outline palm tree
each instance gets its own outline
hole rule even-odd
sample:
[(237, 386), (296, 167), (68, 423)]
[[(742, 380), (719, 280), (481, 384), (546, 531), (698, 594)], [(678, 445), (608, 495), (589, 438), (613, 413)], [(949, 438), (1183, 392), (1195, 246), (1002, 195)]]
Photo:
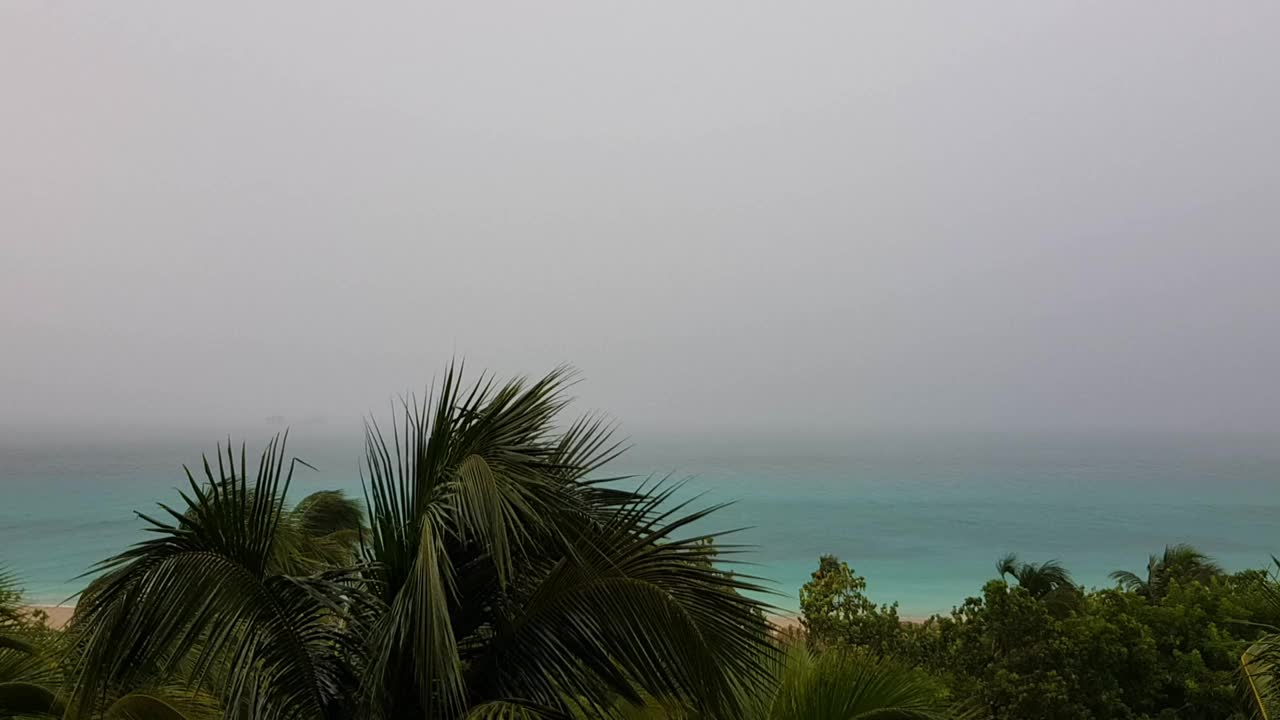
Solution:
[[(59, 661), (63, 651), (62, 634), (45, 626), (43, 617), (23, 611), (23, 598), (12, 575), (0, 570), (0, 717), (60, 718), (67, 708), (64, 695), (59, 691), (62, 673)], [(103, 717), (122, 720), (199, 720), (202, 716), (191, 711), (198, 706), (191, 698), (175, 700), (173, 705), (154, 694), (132, 693), (117, 699), (107, 707)]]
[(292, 526), (284, 503), (295, 463), (285, 459), (283, 438), (269, 443), (251, 480), (244, 452), (218, 454), (217, 471), (205, 461), (203, 483), (189, 473), (183, 508), (149, 520), (156, 536), (101, 564), (105, 574), (82, 599), (71, 632), (75, 643), (72, 706), (89, 709), (124, 690), (179, 676), (217, 696), (227, 717), (276, 719), (411, 716), (430, 718), (563, 717), (575, 712), (611, 715), (618, 700), (639, 705), (647, 697), (664, 697), (712, 717), (737, 717), (742, 687), (767, 677), (767, 658), (774, 652), (761, 603), (743, 593), (760, 590), (749, 576), (724, 572), (707, 561), (710, 553), (731, 554), (736, 548), (706, 543), (710, 535), (689, 530), (715, 508), (692, 511), (672, 500), (676, 487), (656, 483), (626, 492), (592, 476), (621, 450), (604, 421), (587, 417), (558, 430), (569, 374), (560, 369), (533, 383), (517, 380), (500, 385), (486, 378), (466, 389), (452, 366), (427, 404), (408, 401), (386, 435), (372, 420), (366, 430), (365, 490), (370, 519), (358, 562), (343, 566), (328, 556), (302, 563), (281, 561)]
[(1075, 587), (1069, 572), (1056, 560), (1050, 560), (1039, 564), (1019, 561), (1016, 554), (1011, 553), (998, 560), (996, 567), (1002, 577), (1011, 576), (1034, 597), (1042, 598), (1049, 594), (1062, 589)]
[(1280, 707), (1280, 695), (1277, 691), (1275, 682), (1277, 653), (1280, 648), (1280, 636), (1271, 633), (1252, 645), (1241, 655), (1241, 671), (1248, 701), (1256, 714), (1262, 720), (1269, 720), (1277, 715), (1277, 711)]
[(48, 647), (51, 633), (37, 625), (37, 621), (24, 611), (22, 594), (15, 576), (0, 568), (0, 717), (45, 711), (56, 705), (55, 693), (48, 687), (56, 687), (58, 681), (57, 666)]
[(996, 567), (1002, 578), (1011, 577), (1033, 597), (1040, 600), (1056, 613), (1063, 614), (1075, 606), (1081, 596), (1080, 590), (1074, 583), (1069, 572), (1056, 560), (1050, 560), (1039, 564), (1019, 561), (1016, 554), (1010, 553), (998, 560)]
[[(742, 691), (742, 720), (925, 720), (957, 717), (965, 714), (950, 704), (941, 684), (925, 672), (890, 658), (847, 649), (833, 649), (816, 654), (801, 641), (788, 644), (786, 654), (768, 659), (771, 676), (764, 682)], [(701, 716), (687, 709), (654, 702), (647, 707), (624, 714), (627, 720), (698, 720)]]
[(1139, 594), (1151, 600), (1157, 600), (1165, 596), (1171, 582), (1195, 582), (1206, 583), (1223, 572), (1222, 568), (1212, 561), (1204, 554), (1187, 544), (1178, 544), (1165, 547), (1163, 555), (1150, 555), (1145, 579), (1132, 572), (1120, 570), (1111, 573), (1110, 577), (1115, 580), (1125, 589)]
[[(1245, 681), (1246, 695), (1256, 715), (1264, 720), (1280, 716), (1280, 685), (1277, 681), (1277, 675), (1280, 671), (1280, 627), (1263, 625), (1267, 632), (1241, 654), (1241, 671)], [(1280, 614), (1280, 574), (1273, 571), (1268, 581), (1262, 584), (1263, 597), (1273, 617)], [(1280, 572), (1280, 558), (1272, 557), (1276, 570)]]
[(332, 568), (350, 567), (360, 560), (360, 540), (367, 529), (364, 523), (364, 513), (359, 502), (346, 496), (342, 490), (318, 491), (304, 498), (282, 517), (273, 546), (273, 571), (287, 575), (303, 575)]
[(22, 595), (16, 576), (0, 566), (0, 649), (24, 650), (28, 648), (28, 642), (22, 637), (28, 618), (23, 614)]

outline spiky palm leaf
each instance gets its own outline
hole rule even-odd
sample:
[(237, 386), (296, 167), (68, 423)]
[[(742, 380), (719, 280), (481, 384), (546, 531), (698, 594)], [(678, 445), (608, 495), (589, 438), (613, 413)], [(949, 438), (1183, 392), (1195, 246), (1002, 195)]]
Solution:
[[(817, 655), (808, 649), (802, 641), (788, 645), (785, 655), (767, 658), (770, 677), (744, 689), (739, 705), (741, 720), (868, 720), (886, 718), (893, 720), (937, 720), (970, 716), (957, 708), (948, 699), (941, 683), (924, 672), (889, 658), (846, 649), (832, 649)], [(647, 706), (625, 714), (626, 720), (701, 720), (702, 715), (693, 710), (652, 700)]]
[(282, 517), (273, 546), (272, 571), (278, 574), (293, 575), (307, 575), (339, 567), (353, 567), (360, 560), (360, 546), (364, 525), (364, 513), (359, 503), (338, 490), (316, 492), (304, 498)]
[[(216, 720), (220, 715), (216, 706), (199, 698), (190, 698), (180, 701), (171, 699), (167, 700), (155, 694), (143, 693), (130, 693), (112, 702), (102, 714), (103, 720)], [(65, 699), (48, 686), (32, 683), (0, 683), (0, 717), (39, 717), (62, 718), (67, 710)]]
[(1280, 706), (1280, 695), (1275, 688), (1275, 664), (1277, 636), (1271, 635), (1249, 647), (1241, 656), (1241, 671), (1246, 689), (1246, 695), (1256, 717), (1266, 720), (1277, 716), (1277, 710)]
[(1011, 577), (1034, 597), (1040, 600), (1056, 614), (1064, 615), (1077, 606), (1082, 596), (1067, 569), (1056, 560), (1051, 560), (1041, 563), (1020, 562), (1016, 554), (1011, 553), (997, 560), (996, 568), (1002, 577)]
[(0, 683), (32, 684), (56, 687), (61, 678), (58, 661), (62, 648), (61, 635), (43, 625), (41, 616), (32, 614), (25, 609), (22, 594), (15, 576), (0, 569)]
[(885, 657), (878, 658), (855, 652), (830, 651), (818, 656), (796, 645), (790, 653), (778, 689), (769, 709), (768, 720), (926, 720), (956, 717), (938, 682), (922, 671)]
[(56, 692), (41, 684), (26, 682), (0, 682), (0, 717), (25, 716), (44, 716), (61, 717), (65, 709), (65, 703)]
[(707, 562), (704, 535), (677, 538), (675, 534), (708, 514), (712, 509), (684, 514), (678, 505), (661, 513), (657, 508), (669, 499), (669, 490), (615, 510), (602, 524), (590, 524), (571, 533), (569, 550), (551, 564), (545, 562), (530, 568), (538, 582), (499, 618), (500, 632), (473, 664), (491, 692), (551, 700), (558, 687), (574, 687), (579, 701), (600, 713), (614, 695), (638, 704), (646, 693), (686, 701), (713, 716), (734, 711), (739, 685), (760, 682), (766, 677), (760, 661), (772, 650), (759, 606), (742, 593), (761, 591), (748, 576), (726, 574)]
[(470, 709), (463, 720), (570, 720), (570, 718), (555, 710), (510, 700), (485, 702)]
[(5, 656), (29, 655), (36, 650), (28, 635), (27, 628), (30, 619), (23, 613), (22, 594), (16, 576), (0, 566), (0, 681), (12, 678), (3, 673)]
[(1184, 581), (1207, 582), (1213, 578), (1224, 573), (1223, 569), (1206, 555), (1192, 546), (1185, 544), (1178, 544), (1166, 547), (1159, 561), (1158, 566), (1165, 579)]
[(1050, 560), (1039, 564), (1019, 561), (1016, 554), (1010, 553), (997, 561), (997, 569), (1001, 576), (1011, 576), (1034, 597), (1042, 598), (1051, 593), (1064, 588), (1075, 588), (1074, 583), (1069, 572), (1056, 560)]
[(531, 384), (515, 381), (499, 386), (486, 380), (462, 390), (459, 373), (450, 367), (433, 399), (423, 406), (407, 402), (389, 438), (372, 422), (367, 433), (367, 489), (371, 525), (367, 552), (388, 610), (373, 637), (367, 696), (385, 711), (454, 718), (469, 708), (490, 707), (489, 712), (564, 714), (576, 705), (604, 715), (618, 697), (637, 703), (643, 691), (676, 697), (732, 717), (734, 675), (748, 680), (761, 671), (754, 661), (768, 645), (767, 626), (758, 604), (739, 593), (752, 588), (746, 580), (715, 571), (706, 561), (705, 536), (672, 537), (706, 513), (677, 516), (658, 508), (670, 495), (621, 493), (585, 479), (619, 451), (604, 422), (587, 418), (558, 434), (555, 420), (565, 405), (566, 370), (559, 370)]
[(22, 594), (17, 576), (3, 566), (0, 566), (0, 632), (22, 624), (25, 619), (23, 612)]
[(363, 638), (355, 617), (344, 610), (364, 593), (349, 570), (304, 577), (273, 574), (273, 547), (284, 518), (283, 502), (294, 464), (285, 462), (283, 439), (276, 437), (262, 453), (254, 482), (250, 481), (242, 448), (238, 468), (229, 447), (225, 459), (218, 453), (218, 474), (204, 461), (205, 484), (199, 483), (189, 471), (183, 512), (161, 504), (166, 520), (143, 516), (156, 536), (99, 565), (106, 573), (82, 599), (70, 630), (76, 647), (74, 702), (89, 709), (116, 689), (143, 686), (157, 678), (172, 678), (180, 669), (192, 672), (192, 681), (199, 683), (214, 671), (220, 673), (219, 688), (230, 717), (281, 718), (326, 718), (347, 701), (346, 693)]
[[(1120, 587), (1128, 591), (1143, 595), (1148, 595), (1148, 580), (1130, 571), (1120, 570), (1116, 570), (1109, 574), (1110, 578), (1118, 583)], [(1149, 567), (1155, 562), (1155, 556), (1151, 556)]]
[[(56, 686), (60, 683), (61, 677), (59, 658), (62, 648), (59, 638), (33, 635), (25, 638), (16, 638), (6, 647), (0, 647), (0, 682), (22, 682)], [(57, 636), (52, 630), (40, 635)]]
[(180, 698), (160, 692), (132, 692), (113, 701), (103, 713), (104, 720), (216, 720), (220, 715), (220, 707), (211, 699), (204, 696), (187, 694)]
[[(1246, 650), (1241, 656), (1241, 669), (1250, 702), (1257, 716), (1264, 719), (1280, 717), (1280, 628), (1263, 625), (1267, 632)], [(1280, 615), (1280, 558), (1272, 557), (1274, 569), (1268, 581), (1262, 584), (1261, 589), (1273, 615)]]

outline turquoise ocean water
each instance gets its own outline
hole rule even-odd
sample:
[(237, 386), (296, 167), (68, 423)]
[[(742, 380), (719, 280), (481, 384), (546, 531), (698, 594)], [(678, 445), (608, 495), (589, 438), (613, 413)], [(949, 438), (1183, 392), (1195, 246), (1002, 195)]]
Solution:
[[(755, 564), (743, 570), (771, 579), (781, 608), (795, 608), (795, 595), (822, 553), (836, 553), (868, 579), (870, 596), (880, 602), (898, 601), (905, 616), (945, 611), (979, 590), (1000, 555), (1014, 550), (1027, 560), (1061, 559), (1083, 585), (1107, 586), (1106, 573), (1118, 568), (1142, 571), (1148, 554), (1176, 541), (1194, 544), (1231, 569), (1269, 566), (1271, 553), (1280, 554), (1280, 447), (1275, 437), (1161, 435), (889, 434), (800, 439), (771, 435), (727, 438), (636, 434), (634, 448), (615, 465), (616, 472), (690, 477), (683, 494), (704, 493), (699, 503), (734, 502), (706, 523), (710, 529), (746, 528), (736, 538), (756, 548), (744, 557)], [(56, 604), (74, 593), (85, 581), (74, 579), (93, 564), (144, 536), (132, 510), (153, 511), (156, 501), (178, 502), (182, 463), (197, 465), (201, 452), (212, 450), (217, 435), (170, 432), (109, 440), (86, 433), (0, 439), (0, 563), (20, 576), (32, 601)], [(316, 489), (343, 488), (359, 496), (359, 445), (335, 432), (294, 428), (289, 449), (319, 469), (298, 471), (291, 496), (295, 500)], [(251, 451), (271, 434), (267, 430), (247, 434)]]

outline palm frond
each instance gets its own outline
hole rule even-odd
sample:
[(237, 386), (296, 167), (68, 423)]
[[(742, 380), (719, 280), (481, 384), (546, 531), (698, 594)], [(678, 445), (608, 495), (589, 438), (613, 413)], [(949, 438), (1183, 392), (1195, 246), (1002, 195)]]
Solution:
[[(460, 368), (450, 367), (424, 404), (410, 397), (386, 432), (373, 419), (367, 424), (364, 476), (371, 526), (364, 552), (389, 611), (372, 635), (366, 697), (377, 705), (403, 712), (459, 714), (468, 703), (521, 698), (520, 707), (567, 713), (574, 705), (605, 713), (616, 698), (635, 702), (643, 691), (695, 700), (714, 707), (730, 705), (737, 670), (752, 671), (751, 659), (770, 643), (761, 606), (741, 593), (758, 590), (745, 578), (713, 569), (702, 535), (674, 541), (671, 535), (706, 513), (677, 518), (658, 509), (671, 495), (617, 491), (587, 478), (622, 450), (606, 421), (590, 416), (557, 431), (572, 373), (563, 367), (534, 382), (516, 380), (501, 384), (486, 376), (464, 390)], [(510, 705), (494, 705), (492, 712), (516, 712)]]
[(1241, 656), (1241, 672), (1246, 690), (1246, 695), (1256, 717), (1262, 720), (1268, 720), (1276, 715), (1276, 710), (1280, 705), (1280, 694), (1275, 687), (1275, 669), (1274, 660), (1277, 654), (1276, 636), (1272, 635), (1260, 642), (1250, 646)]
[(60, 681), (59, 657), (62, 651), (61, 634), (44, 626), (39, 615), (33, 615), (21, 609), (14, 612), (14, 619), (0, 626), (0, 683), (13, 682), (33, 683), (48, 686), (56, 686)]
[(496, 700), (482, 703), (471, 708), (462, 720), (571, 720), (568, 716), (555, 709), (541, 707), (531, 703), (522, 702), (515, 700)]
[(1011, 553), (998, 560), (996, 567), (1002, 577), (1011, 576), (1016, 580), (1019, 586), (1027, 590), (1032, 596), (1043, 600), (1052, 598), (1055, 604), (1060, 604), (1063, 599), (1076, 595), (1078, 591), (1069, 572), (1058, 560), (1049, 560), (1042, 563), (1020, 562), (1015, 554)]
[(111, 688), (137, 686), (154, 678), (170, 676), (193, 655), (199, 678), (215, 665), (227, 668), (222, 692), (232, 713), (241, 713), (251, 704), (255, 718), (322, 717), (333, 704), (341, 704), (352, 670), (347, 659), (363, 640), (356, 625), (342, 610), (361, 591), (350, 572), (339, 571), (315, 577), (294, 578), (272, 574), (272, 552), (293, 465), (285, 466), (283, 438), (275, 438), (261, 454), (255, 482), (250, 483), (242, 449), (239, 470), (229, 449), (225, 465), (220, 452), (216, 477), (206, 459), (202, 486), (188, 470), (189, 491), (183, 513), (162, 505), (168, 520), (146, 518), (156, 536), (99, 565), (106, 574), (82, 600), (71, 628), (77, 659), (74, 675), (75, 701), (92, 705), (108, 694)]
[(1211, 579), (1224, 573), (1222, 568), (1211, 560), (1208, 556), (1187, 544), (1166, 545), (1162, 554), (1149, 556), (1146, 579), (1127, 571), (1115, 571), (1109, 575), (1124, 588), (1145, 596), (1152, 600), (1158, 600), (1166, 594), (1170, 584), (1190, 582), (1208, 583)]
[(1118, 583), (1123, 588), (1129, 591), (1141, 593), (1147, 587), (1147, 581), (1142, 578), (1133, 572), (1121, 570), (1117, 570), (1109, 574), (1110, 578)]
[(317, 491), (299, 501), (292, 512), (298, 519), (300, 526), (311, 537), (323, 537), (343, 532), (360, 532), (364, 527), (364, 513), (358, 503), (347, 497), (342, 490)]
[(60, 718), (66, 707), (62, 699), (52, 690), (40, 684), (24, 682), (0, 683), (0, 718), (18, 715), (46, 715)]
[(285, 513), (276, 531), (276, 537), (272, 547), (271, 570), (277, 574), (304, 575), (356, 565), (360, 558), (360, 545), (364, 530), (364, 513), (359, 503), (339, 491), (318, 491), (304, 498), (291, 510)]
[(792, 649), (769, 715), (770, 720), (934, 720), (955, 716), (938, 683), (923, 672), (888, 658), (878, 658), (848, 651), (830, 651), (816, 657), (799, 647)]
[(0, 565), (0, 632), (7, 627), (23, 624), (25, 620), (23, 609), (22, 591), (17, 576)]
[(494, 654), (479, 668), (497, 673), (493, 680), (503, 692), (550, 701), (560, 686), (578, 688), (579, 701), (599, 710), (613, 695), (638, 704), (645, 695), (689, 700), (701, 711), (717, 716), (732, 716), (737, 709), (738, 685), (759, 682), (768, 676), (766, 659), (774, 650), (762, 606), (745, 594), (766, 592), (748, 576), (725, 573), (707, 562), (706, 534), (675, 539), (673, 534), (711, 513), (715, 508), (674, 516), (656, 509), (669, 496), (660, 493), (618, 509), (601, 525), (582, 527), (571, 539), (575, 548), (555, 562), (516, 612), (504, 619), (505, 632), (494, 643)]
[(1017, 554), (1013, 553), (1009, 553), (997, 560), (996, 567), (998, 574), (1002, 577), (1015, 575), (1019, 566)]
[(25, 654), (30, 654), (36, 651), (33, 643), (27, 639), (16, 635), (8, 634), (0, 634), (0, 651), (7, 650)]
[(185, 720), (184, 716), (169, 704), (150, 695), (139, 693), (132, 693), (112, 703), (104, 713), (104, 718), (124, 720)]
[(26, 647), (20, 650), (0, 650), (0, 682), (27, 682), (57, 687), (61, 680), (59, 661), (60, 646), (47, 647), (32, 639), (26, 643)]
[[(1256, 715), (1264, 720), (1274, 717), (1280, 717), (1280, 683), (1276, 680), (1280, 671), (1280, 628), (1264, 626), (1268, 631), (1241, 655), (1241, 670), (1248, 697)], [(1275, 569), (1261, 587), (1264, 600), (1274, 614), (1280, 612), (1280, 558), (1272, 557)]]
[(1174, 579), (1204, 582), (1215, 576), (1223, 574), (1223, 569), (1205, 554), (1188, 544), (1176, 544), (1166, 547), (1159, 561), (1158, 566), (1166, 577)]

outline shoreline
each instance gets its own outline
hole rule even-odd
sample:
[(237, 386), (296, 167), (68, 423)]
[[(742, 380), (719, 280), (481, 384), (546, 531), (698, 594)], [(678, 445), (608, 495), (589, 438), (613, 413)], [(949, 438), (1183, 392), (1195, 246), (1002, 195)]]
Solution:
[[(783, 631), (799, 631), (801, 628), (801, 617), (797, 614), (770, 614), (767, 619)], [(898, 617), (902, 625), (921, 625), (927, 623), (933, 616), (907, 615)]]
[[(76, 607), (75, 605), (40, 605), (27, 605), (25, 609), (30, 613), (43, 612), (46, 617), (45, 624), (52, 629), (61, 630), (68, 624), (74, 615)], [(777, 614), (769, 616), (769, 620), (783, 630), (798, 630), (800, 626), (800, 619), (798, 615), (792, 614)], [(922, 624), (929, 618), (910, 616), (905, 616), (901, 618), (903, 623), (912, 624)]]

